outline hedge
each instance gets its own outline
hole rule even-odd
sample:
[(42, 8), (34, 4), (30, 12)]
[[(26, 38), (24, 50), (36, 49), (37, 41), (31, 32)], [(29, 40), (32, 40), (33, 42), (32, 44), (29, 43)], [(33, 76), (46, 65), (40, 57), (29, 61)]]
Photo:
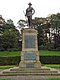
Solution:
[[(20, 56), (16, 56), (14, 57), (0, 57), (0, 65), (18, 65), (21, 60), (21, 57)], [(60, 64), (60, 56), (40, 56), (40, 60), (42, 64)]]
[(40, 60), (42, 64), (60, 64), (60, 56), (40, 56)]
[(19, 65), (17, 64), (21, 61), (20, 58), (21, 60), (20, 56), (16, 56), (14, 57), (0, 57), (0, 65)]

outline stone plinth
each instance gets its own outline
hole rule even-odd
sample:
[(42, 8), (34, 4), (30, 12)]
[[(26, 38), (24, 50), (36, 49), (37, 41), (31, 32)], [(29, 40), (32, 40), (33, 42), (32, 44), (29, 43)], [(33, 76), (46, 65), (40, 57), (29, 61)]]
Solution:
[(38, 51), (38, 47), (37, 36), (37, 30), (33, 29), (24, 29), (22, 32), (22, 51)]
[(39, 57), (38, 47), (37, 36), (37, 30), (33, 29), (24, 29), (22, 32), (22, 48), (21, 57), (21, 61), (19, 65), (20, 69), (21, 67), (25, 68), (23, 67), (28, 68), (32, 68), (41, 67), (41, 62), (40, 64)]

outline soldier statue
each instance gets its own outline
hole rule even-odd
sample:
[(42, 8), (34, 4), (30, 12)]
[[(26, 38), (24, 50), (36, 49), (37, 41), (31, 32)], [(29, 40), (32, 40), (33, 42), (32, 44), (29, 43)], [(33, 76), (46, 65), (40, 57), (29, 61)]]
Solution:
[(28, 24), (29, 28), (32, 28), (32, 16), (35, 12), (35, 11), (31, 6), (33, 4), (30, 3), (28, 4), (29, 6), (26, 10), (26, 12), (25, 16), (27, 16), (28, 20)]

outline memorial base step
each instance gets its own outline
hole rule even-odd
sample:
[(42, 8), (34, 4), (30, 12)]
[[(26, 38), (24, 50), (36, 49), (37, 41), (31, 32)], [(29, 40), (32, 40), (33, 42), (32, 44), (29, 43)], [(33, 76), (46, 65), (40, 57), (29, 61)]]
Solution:
[(16, 67), (18, 68), (10, 69), (6, 70), (2, 72), (2, 75), (13, 75), (11, 76), (16, 75), (53, 75), (60, 76), (60, 72), (58, 70), (49, 68), (20, 68)]

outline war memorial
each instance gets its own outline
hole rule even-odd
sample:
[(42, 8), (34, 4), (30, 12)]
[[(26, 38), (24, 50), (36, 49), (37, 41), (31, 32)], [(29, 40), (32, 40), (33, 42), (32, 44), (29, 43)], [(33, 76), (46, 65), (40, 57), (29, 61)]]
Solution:
[[(29, 4), (29, 8), (26, 9), (26, 15), (24, 16), (27, 16), (28, 20), (28, 26), (29, 28), (22, 30), (22, 47), (21, 56), (21, 60), (18, 67), (12, 68), (11, 69), (3, 70), (0, 74), (0, 78), (3, 78), (1, 79), (5, 78), (9, 79), (8, 78), (12, 80), (46, 80), (46, 78), (51, 77), (59, 77), (60, 76), (60, 72), (58, 70), (46, 67), (41, 65), (41, 62), (39, 60), (39, 53), (38, 48), (37, 33), (38, 33), (37, 30), (33, 29), (32, 20), (32, 16), (35, 12), (35, 10), (30, 6), (33, 4), (29, 3), (28, 6)], [(32, 12), (33, 9), (33, 14)]]

